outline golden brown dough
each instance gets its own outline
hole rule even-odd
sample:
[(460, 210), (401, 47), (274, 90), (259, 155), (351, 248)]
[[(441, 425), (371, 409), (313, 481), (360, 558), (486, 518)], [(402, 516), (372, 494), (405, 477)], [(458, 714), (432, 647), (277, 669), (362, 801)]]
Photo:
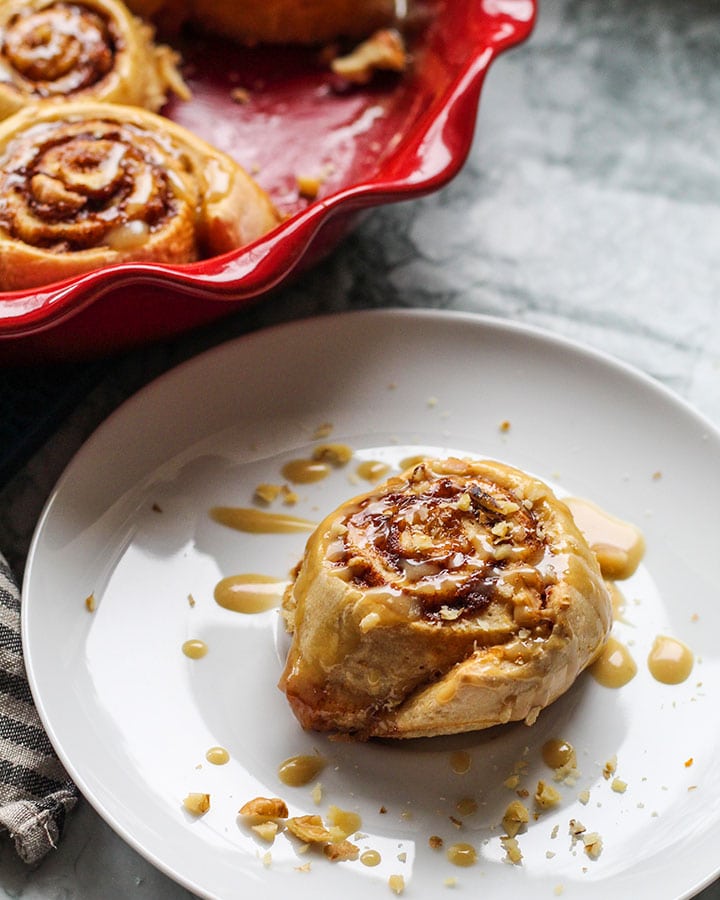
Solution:
[(296, 577), (282, 604), (293, 642), (280, 684), (301, 724), (309, 729), (398, 738), (439, 735), (476, 730), (519, 719), (532, 724), (540, 710), (565, 692), (603, 646), (611, 623), (611, 602), (596, 560), (563, 503), (541, 481), (497, 461), (428, 460), (378, 488), (349, 501), (325, 518), (310, 538)]
[(169, 90), (188, 100), (189, 93), (176, 67), (180, 57), (166, 45), (154, 45), (154, 28), (134, 16), (119, 0), (80, 0), (76, 3), (57, 0), (7, 0), (0, 4), (0, 119), (11, 115), (30, 103), (45, 100), (91, 100), (141, 106), (156, 112), (165, 104)]
[(189, 20), (210, 31), (222, 34), (247, 44), (264, 43), (289, 43), (312, 44), (322, 43), (338, 37), (359, 38), (365, 37), (375, 30), (393, 23), (396, 17), (396, 0), (265, 0), (261, 2), (254, 0), (129, 0), (129, 6), (140, 15), (151, 17), (166, 27)]
[(255, 240), (275, 226), (279, 219), (268, 197), (236, 162), (175, 123), (142, 109), (102, 103), (47, 103), (29, 107), (0, 123), (0, 290), (32, 287), (67, 278), (102, 266), (131, 261), (182, 263), (227, 252)]

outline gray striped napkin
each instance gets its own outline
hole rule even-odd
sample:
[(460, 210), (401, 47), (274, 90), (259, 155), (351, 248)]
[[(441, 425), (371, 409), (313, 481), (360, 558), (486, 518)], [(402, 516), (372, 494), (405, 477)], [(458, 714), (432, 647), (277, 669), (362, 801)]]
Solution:
[(60, 763), (42, 726), (28, 685), (24, 663), (20, 633), (20, 593), (4, 558), (0, 554), (0, 829), (6, 830), (14, 842), (18, 855), (27, 863), (36, 863), (51, 849), (56, 848), (63, 831), (66, 815), (77, 803), (79, 792)]

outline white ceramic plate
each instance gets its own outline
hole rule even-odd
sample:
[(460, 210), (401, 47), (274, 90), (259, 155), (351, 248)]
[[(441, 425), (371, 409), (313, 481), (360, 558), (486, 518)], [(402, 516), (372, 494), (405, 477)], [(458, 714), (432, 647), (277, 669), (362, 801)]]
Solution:
[[(171, 877), (203, 897), (387, 898), (389, 875), (403, 875), (407, 898), (437, 899), (450, 885), (476, 896), (679, 898), (692, 895), (718, 874), (717, 831), (720, 820), (720, 600), (716, 570), (720, 434), (657, 383), (599, 354), (527, 328), (470, 315), (393, 311), (338, 315), (279, 327), (226, 344), (168, 373), (128, 401), (97, 431), (73, 460), (50, 499), (34, 537), (24, 588), (24, 638), (28, 671), (41, 716), (61, 757), (84, 794), (119, 834)], [(338, 743), (300, 730), (276, 685), (287, 643), (274, 609), (251, 617), (221, 609), (213, 600), (213, 585), (226, 574), (256, 572), (283, 577), (301, 554), (306, 535), (246, 535), (211, 522), (207, 511), (214, 505), (248, 505), (259, 481), (278, 482), (281, 462), (308, 454), (318, 425), (331, 424), (333, 439), (353, 446), (356, 459), (324, 481), (302, 487), (295, 514), (314, 519), (363, 487), (352, 476), (359, 459), (383, 459), (393, 464), (413, 452), (451, 450), (516, 464), (641, 526), (649, 547), (641, 570), (625, 585), (626, 619), (613, 628), (638, 661), (638, 675), (622, 690), (607, 690), (586, 674), (530, 728), (520, 723), (484, 733), (395, 745)], [(292, 814), (325, 813), (329, 803), (361, 813), (363, 836), (356, 843), (381, 852), (382, 864), (334, 863), (280, 835), (271, 848), (237, 821), (237, 808), (255, 795), (285, 796)], [(499, 821), (514, 792), (502, 783), (521, 761), (521, 784), (532, 792), (539, 778), (553, 781), (539, 750), (553, 736), (574, 744), (581, 774), (576, 786), (560, 785), (561, 805), (540, 814), (519, 837), (522, 865), (505, 862)], [(689, 644), (697, 658), (691, 678), (673, 687), (653, 681), (645, 662), (651, 642), (661, 632)], [(287, 788), (278, 780), (277, 765), (288, 756), (317, 751), (327, 757), (319, 806), (309, 787)], [(431, 834), (475, 845), (480, 859), (472, 868), (458, 868), (427, 844)], [(570, 818), (601, 834), (603, 853), (592, 861), (567, 833)], [(194, 791), (211, 794), (211, 810), (199, 819), (185, 813), (181, 800)], [(601, 770), (614, 755), (626, 792), (617, 794)], [(210, 652), (194, 662), (180, 648), (189, 637), (205, 640)], [(451, 754), (467, 751), (473, 763), (464, 776), (452, 771)], [(227, 765), (210, 765), (204, 755), (214, 745), (230, 752)], [(461, 816), (455, 804), (468, 797), (478, 802), (477, 813)], [(84, 598), (93, 593), (98, 607), (88, 613)]]

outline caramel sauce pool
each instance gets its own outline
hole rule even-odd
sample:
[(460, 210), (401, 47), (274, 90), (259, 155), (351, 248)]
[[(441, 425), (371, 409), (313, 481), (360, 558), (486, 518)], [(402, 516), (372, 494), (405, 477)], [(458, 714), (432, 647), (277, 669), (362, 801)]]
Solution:
[(588, 544), (596, 556), (603, 576), (611, 580), (623, 580), (629, 578), (636, 570), (645, 552), (645, 543), (642, 533), (633, 525), (616, 518), (589, 501), (572, 496), (564, 501), (569, 508), (578, 527), (585, 537)]
[(590, 667), (590, 671), (594, 678), (602, 685), (609, 688), (619, 688), (630, 682), (637, 672), (637, 666), (627, 648), (615, 638), (611, 636), (597, 659)]
[(211, 518), (218, 523), (244, 532), (261, 534), (284, 533), (290, 533), (313, 530), (316, 523), (297, 517), (283, 513), (274, 513), (252, 508), (236, 507), (213, 507), (210, 511)]
[(576, 755), (574, 747), (567, 741), (560, 739), (550, 739), (542, 746), (542, 756), (543, 760), (547, 766), (553, 769), (557, 769), (567, 767), (575, 767), (576, 763)]
[(466, 774), (470, 769), (472, 761), (470, 754), (465, 751), (456, 751), (451, 754), (450, 759), (450, 766), (453, 772), (459, 775)]
[(294, 787), (304, 786), (317, 777), (327, 763), (320, 755), (299, 755), (287, 759), (281, 763), (278, 769), (278, 775), (283, 784)]
[(659, 682), (670, 685), (684, 682), (691, 673), (694, 663), (694, 656), (688, 647), (679, 640), (665, 636), (657, 636), (653, 644), (647, 662), (650, 673)]
[(181, 650), (188, 658), (195, 659), (199, 659), (205, 656), (208, 651), (208, 647), (206, 643), (199, 639), (189, 639), (183, 643)]
[(230, 754), (225, 748), (217, 746), (211, 748), (206, 752), (205, 757), (208, 762), (214, 765), (224, 765), (230, 760)]
[(386, 475), (390, 470), (389, 464), (374, 460), (365, 460), (358, 465), (356, 469), (356, 474), (361, 478), (369, 482), (373, 482), (378, 481)]
[(467, 843), (462, 842), (451, 845), (448, 849), (446, 854), (449, 861), (453, 864), (460, 867), (468, 867), (474, 865), (477, 861), (477, 849), (472, 845)]
[(281, 470), (282, 475), (289, 481), (296, 484), (307, 484), (319, 481), (327, 477), (330, 472), (330, 466), (325, 462), (321, 460), (311, 459), (295, 459), (284, 464)]
[(219, 606), (232, 611), (248, 614), (260, 613), (277, 606), (282, 597), (287, 581), (260, 574), (247, 573), (227, 576), (217, 583), (214, 590), (214, 599)]

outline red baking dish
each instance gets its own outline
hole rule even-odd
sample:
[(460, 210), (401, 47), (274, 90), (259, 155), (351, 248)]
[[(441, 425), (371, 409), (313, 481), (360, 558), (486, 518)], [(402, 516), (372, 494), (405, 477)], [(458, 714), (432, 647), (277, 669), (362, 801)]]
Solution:
[[(325, 65), (317, 48), (258, 47), (249, 49), (202, 36), (178, 39), (192, 100), (171, 102), (163, 113), (236, 158), (269, 193), (285, 217), (281, 225), (261, 239), (240, 250), (189, 265), (127, 264), (111, 266), (38, 289), (0, 293), (0, 362), (9, 363), (99, 356), (143, 342), (165, 338), (215, 319), (269, 292), (322, 258), (346, 235), (363, 211), (382, 204), (419, 197), (445, 185), (463, 165), (472, 142), (481, 88), (488, 68), (499, 53), (529, 37), (536, 15), (535, 0), (417, 0), (415, 24), (406, 36), (412, 65), (401, 75), (381, 75), (362, 88), (340, 84)], [(298, 193), (298, 176), (317, 178), (321, 187), (315, 199), (305, 201)]]

